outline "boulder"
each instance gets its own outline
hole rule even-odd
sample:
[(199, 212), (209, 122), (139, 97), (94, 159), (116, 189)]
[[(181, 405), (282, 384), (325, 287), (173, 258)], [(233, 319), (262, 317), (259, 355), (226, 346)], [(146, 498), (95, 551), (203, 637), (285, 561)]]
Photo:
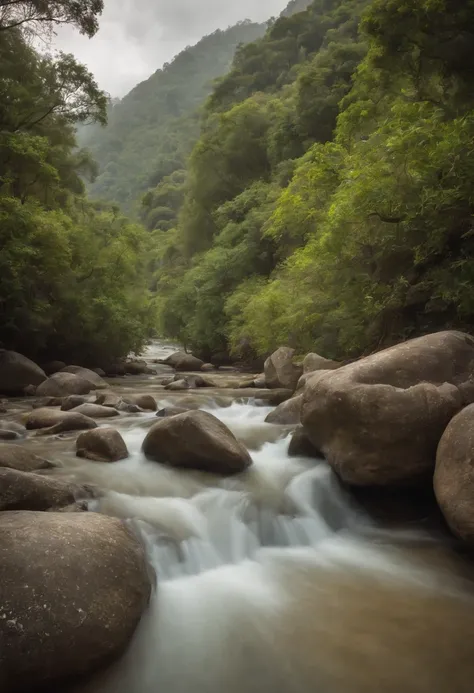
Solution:
[(80, 434), (76, 442), (76, 456), (99, 462), (115, 462), (128, 457), (129, 453), (126, 445), (120, 433), (114, 429), (103, 427)]
[(13, 421), (8, 420), (0, 421), (0, 440), (15, 440), (24, 438), (26, 435), (26, 429), (23, 425)]
[(122, 401), (122, 397), (113, 392), (101, 392), (96, 394), (95, 404), (96, 404), (108, 407), (118, 408), (118, 407)]
[(81, 414), (87, 417), (94, 418), (109, 418), (119, 416), (119, 411), (111, 407), (107, 407), (92, 403), (84, 403), (74, 409), (73, 412)]
[(22, 395), (26, 387), (30, 385), (37, 386), (46, 380), (46, 374), (39, 366), (29, 359), (17, 352), (0, 349), (0, 393), (8, 395)]
[(40, 385), (38, 387), (36, 391), (37, 396), (60, 397), (65, 397), (69, 395), (88, 395), (93, 388), (92, 384), (87, 380), (77, 375), (63, 372), (59, 372), (51, 376)]
[(262, 389), (266, 388), (266, 380), (264, 372), (255, 378), (253, 382), (255, 388)]
[(115, 408), (117, 411), (121, 411), (129, 413), (137, 413), (141, 411), (139, 406), (129, 401), (129, 397), (125, 400), (117, 394), (109, 392), (105, 393), (101, 391), (96, 398), (95, 403), (107, 407)]
[(324, 371), (317, 373), (309, 379), (303, 394), (302, 421), (306, 432), (313, 445), (324, 454), (329, 463), (346, 483), (355, 485), (380, 486), (416, 484), (430, 477), (434, 470), (436, 448), (449, 421), (474, 394), (472, 374), (474, 363), (474, 339), (460, 332), (441, 332), (406, 342), (330, 372)]
[(32, 408), (35, 409), (47, 407), (61, 407), (65, 398), (59, 397), (44, 397), (39, 399), (32, 403)]
[(201, 371), (204, 372), (211, 372), (215, 371), (215, 367), (210, 363), (204, 363), (201, 367)]
[(335, 370), (343, 365), (338, 362), (327, 359), (315, 353), (310, 353), (306, 355), (303, 361), (303, 374), (311, 373), (316, 371), (323, 370)]
[(192, 469), (225, 475), (231, 475), (245, 471), (252, 463), (251, 457), (245, 447), (240, 443), (226, 426), (211, 414), (201, 411), (191, 411), (162, 419), (151, 428), (146, 437), (143, 444), (143, 452), (147, 458), (178, 468)]
[(159, 410), (156, 415), (156, 416), (160, 418), (164, 418), (181, 414), (188, 412), (191, 409), (184, 407), (174, 406), (170, 406)]
[(293, 433), (290, 440), (288, 451), (288, 455), (291, 457), (298, 457), (321, 458), (322, 456), (320, 452), (315, 448), (309, 439), (302, 426), (298, 426)]
[(177, 370), (182, 371), (201, 371), (204, 364), (202, 360), (190, 354), (180, 351), (169, 356), (164, 362), (166, 364), (171, 366)]
[(186, 379), (179, 379), (181, 380), (174, 381), (170, 383), (171, 384), (165, 386), (165, 389), (171, 391), (180, 391), (190, 389), (190, 385)]
[(23, 472), (36, 472), (40, 470), (53, 468), (55, 465), (47, 460), (40, 457), (21, 445), (0, 443), (0, 467), (12, 469)]
[(265, 388), (267, 389), (249, 391), (248, 395), (258, 400), (262, 401), (271, 406), (277, 406), (285, 402), (293, 397), (294, 393), (292, 390), (286, 389), (278, 389), (272, 390)]
[(301, 423), (301, 415), (302, 395), (298, 395), (282, 403), (266, 417), (265, 422), (268, 423), (283, 425), (295, 425)]
[(460, 538), (474, 545), (474, 404), (471, 404), (455, 416), (450, 422), (442, 436), (437, 450), (434, 480), (434, 491), (441, 510), (452, 531)]
[(107, 387), (107, 383), (102, 379), (102, 377), (92, 370), (78, 366), (73, 365), (71, 366), (67, 366), (60, 372), (64, 373), (68, 373), (76, 375), (91, 383), (93, 389), (103, 389)]
[(265, 362), (264, 370), (265, 372), (265, 379), (267, 387), (272, 389), (285, 388), (294, 391), (303, 372), (303, 366), (292, 363), (295, 355), (295, 350), (288, 347), (281, 347), (271, 355)]
[(49, 362), (42, 367), (47, 376), (49, 376), (61, 371), (65, 368), (67, 364), (65, 362), (56, 360)]
[(61, 411), (69, 411), (75, 409), (80, 406), (88, 402), (87, 396), (77, 395), (70, 395), (62, 400), (61, 405)]
[(101, 368), (94, 368), (92, 369), (91, 369), (94, 373), (98, 375), (102, 378), (105, 378), (106, 376), (106, 372)]
[(141, 410), (150, 411), (156, 411), (158, 407), (157, 408), (157, 403), (153, 396), (146, 394), (141, 394), (137, 395), (127, 395), (126, 402), (138, 406)]
[(41, 435), (47, 435), (70, 431), (92, 429), (97, 427), (96, 421), (76, 411), (63, 412), (59, 410), (43, 408), (35, 410), (26, 417), (26, 427), (28, 430), (37, 429), (43, 429)]
[(11, 693), (62, 691), (107, 665), (122, 654), (130, 641), (146, 607), (150, 596), (150, 581), (142, 547), (120, 520), (94, 513), (58, 513), (10, 512), (0, 515), (0, 582), (2, 589), (0, 627), (0, 690)]
[(93, 495), (88, 487), (63, 482), (54, 478), (33, 473), (25, 472), (10, 468), (0, 468), (0, 511), (19, 510), (32, 510), (43, 511), (61, 508), (72, 504), (79, 498), (85, 498)]
[(35, 396), (37, 387), (34, 385), (30, 384), (24, 388), (23, 393), (26, 397), (31, 397)]
[(147, 363), (143, 360), (139, 361), (127, 361), (124, 365), (124, 369), (126, 374), (133, 375), (142, 375), (146, 374), (149, 370)]

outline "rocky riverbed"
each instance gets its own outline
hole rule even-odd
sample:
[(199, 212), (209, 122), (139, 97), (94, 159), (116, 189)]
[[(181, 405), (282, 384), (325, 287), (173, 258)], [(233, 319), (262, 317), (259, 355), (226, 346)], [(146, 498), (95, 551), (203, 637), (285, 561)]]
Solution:
[[(2, 426), (18, 434), (0, 447), (0, 586), (0, 681), (5, 692), (65, 690), (81, 693), (181, 693), (256, 692), (387, 693), (471, 693), (473, 676), (474, 597), (469, 539), (465, 533), (452, 534), (439, 509), (432, 488), (436, 451), (429, 448), (442, 425), (447, 428), (436, 469), (440, 499), (452, 449), (450, 427), (470, 428), (470, 406), (456, 394), (468, 396), (472, 345), (452, 332), (432, 340), (358, 366), (344, 366), (312, 357), (295, 366), (290, 349), (282, 349), (266, 364), (267, 388), (261, 376), (228, 370), (190, 372), (161, 363), (177, 350), (171, 345), (152, 343), (144, 358), (146, 373), (98, 379), (87, 394), (60, 397), (61, 402), (44, 407), (43, 396), (8, 398)], [(336, 414), (315, 426), (310, 422), (323, 411), (312, 394), (319, 380), (325, 383), (320, 391)], [(398, 408), (391, 437), (379, 434), (401, 393), (406, 393), (407, 421)], [(411, 472), (421, 459), (424, 465), (420, 483), (401, 486), (392, 479)], [(397, 447), (412, 436), (415, 453), (397, 463)], [(421, 399), (416, 386), (416, 363), (422, 363), (420, 382), (440, 381), (426, 386)], [(369, 469), (376, 484), (354, 484), (354, 468), (366, 479)], [(349, 451), (366, 441), (356, 453), (361, 464), (357, 467)], [(369, 407), (375, 428), (364, 432)], [(454, 453), (466, 460), (466, 448), (457, 447)], [(428, 432), (429, 416), (439, 424)], [(450, 499), (456, 498), (456, 486), (450, 484)], [(117, 413), (102, 419), (105, 408)]]

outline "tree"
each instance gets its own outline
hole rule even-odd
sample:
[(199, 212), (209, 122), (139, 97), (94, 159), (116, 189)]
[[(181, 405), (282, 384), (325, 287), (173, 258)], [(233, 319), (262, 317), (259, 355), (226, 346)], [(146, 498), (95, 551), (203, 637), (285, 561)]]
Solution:
[(82, 34), (92, 37), (98, 31), (98, 18), (102, 12), (104, 5), (103, 0), (0, 0), (0, 32), (20, 27), (35, 34), (50, 31), (56, 26), (63, 24), (70, 24), (79, 29)]

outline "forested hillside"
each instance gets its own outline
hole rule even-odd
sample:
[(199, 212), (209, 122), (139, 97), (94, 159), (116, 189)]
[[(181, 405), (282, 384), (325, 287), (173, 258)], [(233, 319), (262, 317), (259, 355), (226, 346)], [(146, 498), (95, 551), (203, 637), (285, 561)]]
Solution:
[(62, 358), (70, 362), (98, 365), (142, 347), (154, 321), (144, 264), (150, 239), (141, 226), (131, 223), (114, 208), (90, 202), (85, 195), (83, 177), (94, 177), (95, 166), (89, 155), (76, 147), (75, 130), (77, 124), (90, 121), (105, 122), (107, 101), (91, 74), (70, 55), (61, 54), (55, 59), (33, 50), (32, 44), (42, 45), (56, 23), (68, 23), (89, 36), (94, 35), (102, 6), (101, 0), (87, 0), (81, 3), (65, 0), (55, 2), (0, 2), (0, 345), (39, 360)]
[(158, 198), (162, 223), (154, 226), (155, 288), (158, 295), (162, 330), (207, 355), (229, 349), (235, 354), (263, 354), (286, 342), (301, 352), (317, 350), (332, 358), (348, 357), (437, 327), (474, 327), (473, 274), (474, 117), (473, 104), (474, 0), (314, 0), (306, 11), (276, 21), (261, 40), (238, 49), (231, 71), (218, 83), (208, 101), (200, 135), (185, 172), (163, 183), (153, 195)]
[(223, 31), (217, 31), (201, 40), (197, 45), (187, 48), (172, 61), (136, 87), (122, 100), (110, 107), (108, 115), (108, 125), (106, 129), (95, 126), (81, 130), (81, 143), (89, 149), (98, 166), (99, 175), (90, 188), (93, 197), (115, 202), (128, 211), (135, 211), (141, 194), (160, 182), (162, 178), (184, 167), (187, 158), (199, 134), (199, 117), (197, 110), (211, 92), (214, 80), (228, 71), (238, 45), (252, 41), (264, 34), (266, 26), (243, 20), (235, 26)]

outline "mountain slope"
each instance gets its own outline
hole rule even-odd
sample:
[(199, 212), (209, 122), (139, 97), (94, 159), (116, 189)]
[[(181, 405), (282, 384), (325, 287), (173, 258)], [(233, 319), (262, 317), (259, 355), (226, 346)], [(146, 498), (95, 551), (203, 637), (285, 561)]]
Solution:
[(240, 44), (253, 41), (265, 33), (265, 25), (256, 24), (246, 20), (224, 31), (217, 31), (201, 40), (198, 44), (183, 51), (172, 61), (136, 87), (122, 100), (111, 107), (109, 114), (109, 124), (105, 129), (94, 127), (83, 129), (80, 133), (81, 144), (88, 147), (99, 166), (99, 176), (90, 189), (92, 196), (115, 202), (128, 211), (132, 210), (140, 195), (166, 175), (183, 166), (187, 155), (199, 133), (198, 117), (193, 115), (211, 92), (214, 80), (227, 72), (231, 64), (235, 51)]

